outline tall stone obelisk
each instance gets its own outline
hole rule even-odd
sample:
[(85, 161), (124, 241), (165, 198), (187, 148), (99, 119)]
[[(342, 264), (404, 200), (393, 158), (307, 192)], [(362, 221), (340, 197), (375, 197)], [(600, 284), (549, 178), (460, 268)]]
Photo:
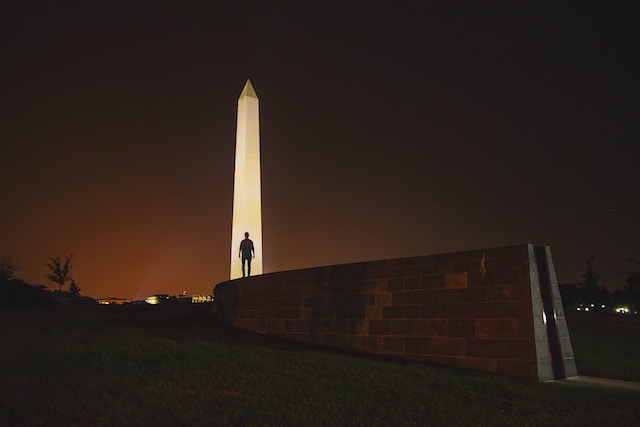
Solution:
[(242, 262), (239, 256), (239, 247), (246, 231), (250, 234), (249, 238), (254, 242), (255, 256), (251, 264), (251, 275), (263, 274), (262, 241), (261, 189), (260, 154), (259, 115), (259, 101), (255, 91), (249, 79), (248, 79), (238, 100), (236, 142), (232, 234), (230, 279), (242, 278)]

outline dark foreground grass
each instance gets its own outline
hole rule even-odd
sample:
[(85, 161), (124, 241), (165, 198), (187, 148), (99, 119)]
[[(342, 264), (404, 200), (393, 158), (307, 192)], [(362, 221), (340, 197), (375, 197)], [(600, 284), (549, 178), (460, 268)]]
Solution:
[(639, 425), (640, 415), (637, 393), (533, 383), (480, 373), (329, 351), (286, 343), (229, 328), (216, 321), (200, 306), (179, 309), (166, 307), (97, 307), (90, 309), (55, 308), (0, 313), (0, 331), (2, 342), (0, 353), (0, 425), (5, 426), (199, 426), (424, 426), (506, 426)]
[(640, 318), (636, 316), (628, 316), (610, 314), (570, 313), (568, 320), (572, 342), (576, 358), (578, 370), (581, 375), (585, 375), (636, 381), (640, 382)]

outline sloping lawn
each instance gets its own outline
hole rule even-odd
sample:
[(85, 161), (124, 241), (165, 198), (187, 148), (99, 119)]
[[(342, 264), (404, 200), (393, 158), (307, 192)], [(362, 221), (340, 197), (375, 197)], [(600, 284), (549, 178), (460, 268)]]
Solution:
[[(630, 392), (540, 384), (474, 372), (331, 351), (292, 344), (226, 327), (209, 315), (204, 306), (170, 307), (63, 307), (0, 312), (0, 332), (2, 339), (0, 354), (0, 426), (182, 426), (355, 426), (534, 426), (611, 425), (638, 425), (640, 421), (639, 395)], [(574, 349), (582, 351), (582, 345), (575, 342)]]

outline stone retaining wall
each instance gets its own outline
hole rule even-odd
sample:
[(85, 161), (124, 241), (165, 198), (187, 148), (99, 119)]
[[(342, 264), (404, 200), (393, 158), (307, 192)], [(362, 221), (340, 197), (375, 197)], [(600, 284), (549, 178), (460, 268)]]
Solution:
[(544, 246), (520, 245), (464, 252), (329, 266), (273, 273), (225, 282), (215, 286), (215, 311), (219, 319), (236, 327), (298, 341), (349, 350), (386, 355), (543, 381), (577, 375), (574, 359), (549, 248)]

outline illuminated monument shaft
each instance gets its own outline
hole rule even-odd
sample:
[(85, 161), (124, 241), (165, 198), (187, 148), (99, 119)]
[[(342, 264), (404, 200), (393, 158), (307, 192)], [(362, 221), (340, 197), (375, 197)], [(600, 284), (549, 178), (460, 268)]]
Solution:
[(255, 256), (251, 264), (251, 275), (263, 274), (262, 249), (261, 192), (259, 119), (259, 100), (250, 81), (248, 79), (238, 100), (235, 164), (231, 257), (230, 279), (242, 277), (242, 263), (239, 257), (239, 247), (246, 231), (250, 234), (249, 238), (254, 242)]

